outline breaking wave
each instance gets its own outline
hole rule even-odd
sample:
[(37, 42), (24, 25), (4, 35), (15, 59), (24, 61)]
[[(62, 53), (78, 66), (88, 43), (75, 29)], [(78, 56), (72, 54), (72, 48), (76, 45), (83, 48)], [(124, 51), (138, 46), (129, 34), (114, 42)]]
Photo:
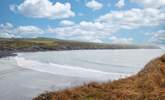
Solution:
[(35, 60), (26, 59), (23, 57), (15, 57), (16, 63), (17, 61), (18, 66), (29, 69), (37, 71), (44, 72), (52, 74), (59, 75), (75, 77), (79, 77), (92, 79), (105, 80), (112, 80), (128, 76), (128, 74), (118, 73), (114, 73), (106, 72), (98, 70), (85, 68), (75, 66), (63, 65), (52, 63), (45, 63)]

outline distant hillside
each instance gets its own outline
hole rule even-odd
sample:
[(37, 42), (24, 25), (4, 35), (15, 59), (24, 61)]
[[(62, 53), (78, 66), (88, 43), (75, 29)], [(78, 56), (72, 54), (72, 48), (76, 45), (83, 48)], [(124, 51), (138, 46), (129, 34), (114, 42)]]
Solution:
[(34, 99), (35, 100), (165, 100), (165, 55), (164, 55), (161, 57), (153, 60), (144, 67), (144, 69), (137, 74), (133, 76), (124, 79), (120, 79), (112, 82), (104, 83), (93, 83), (95, 82), (86, 85), (60, 91), (54, 92), (50, 92), (42, 94)]
[(63, 40), (48, 38), (34, 38), (30, 39), (24, 38), (19, 39), (11, 38), (12, 39), (6, 38), (0, 38), (0, 51), (37, 51), (54, 50), (71, 50), (88, 49), (131, 49), (150, 48), (156, 48), (158, 47), (147, 45), (140, 45), (122, 44), (107, 44), (99, 43), (83, 42), (75, 41)]

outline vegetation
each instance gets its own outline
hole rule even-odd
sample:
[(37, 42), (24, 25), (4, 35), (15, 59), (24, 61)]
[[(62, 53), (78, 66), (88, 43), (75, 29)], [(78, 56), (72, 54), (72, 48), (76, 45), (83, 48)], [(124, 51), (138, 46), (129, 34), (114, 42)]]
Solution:
[(71, 41), (55, 39), (45, 38), (35, 38), (31, 39), (23, 38), (20, 39), (16, 38), (10, 38), (12, 39), (6, 38), (0, 38), (0, 51), (37, 51), (54, 50), (69, 50), (86, 49), (129, 49), (146, 48), (157, 48), (153, 46), (149, 46), (145, 45), (145, 46), (134, 45), (124, 44), (126, 45), (118, 44), (105, 44), (97, 43), (85, 42)]
[(96, 83), (94, 82), (86, 85), (68, 89), (62, 90), (63, 91), (50, 92), (42, 94), (34, 99), (35, 100), (165, 100), (165, 55), (163, 55), (163, 56), (153, 60), (144, 67), (144, 69), (135, 75), (124, 79), (121, 79), (106, 83)]

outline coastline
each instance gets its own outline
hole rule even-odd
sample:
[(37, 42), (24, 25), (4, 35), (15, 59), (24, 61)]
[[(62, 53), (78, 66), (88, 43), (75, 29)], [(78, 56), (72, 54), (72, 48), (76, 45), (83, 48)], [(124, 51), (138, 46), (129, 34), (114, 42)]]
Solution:
[(14, 52), (8, 51), (0, 51), (0, 58), (3, 58), (11, 56), (15, 56), (18, 55)]
[[(49, 49), (41, 50), (43, 49), (39, 50), (34, 50), (36, 49), (32, 50), (16, 50), (10, 51), (6, 50), (8, 51), (3, 50), (2, 52), (0, 49), (0, 58), (3, 58), (13, 56), (17, 56), (17, 53), (28, 52), (40, 52), (55, 51), (64, 51), (79, 50), (115, 50), (115, 49), (104, 48), (96, 48), (98, 49), (94, 48), (87, 48), (81, 49), (83, 48), (79, 49)], [(125, 48), (123, 49), (116, 49), (116, 50), (124, 50), (129, 49), (131, 48)], [(149, 48), (136, 48), (137, 49), (151, 49)], [(158, 48), (151, 48), (153, 49), (160, 49)], [(136, 49), (134, 48), (132, 48), (131, 49)]]
[(15, 38), (0, 38), (0, 58), (10, 56), (15, 56), (17, 52), (30, 52), (47, 51), (56, 51), (73, 50), (89, 50), (106, 49), (140, 49), (158, 49), (159, 47), (151, 45), (146, 45), (128, 44), (112, 44), (98, 43), (86, 42), (74, 41), (60, 40), (56, 39), (38, 38), (31, 38), (27, 39), (21, 38), (23, 39)]
[[(1, 93), (0, 97), (1, 97), (5, 100), (10, 100), (15, 99), (22, 100), (22, 99), (26, 100), (30, 100), (40, 94), (44, 92), (45, 90), (50, 91), (55, 91), (74, 87), (78, 86), (82, 86), (84, 82), (88, 81), (88, 83), (95, 81), (95, 82), (98, 80), (91, 79), (94, 80), (89, 82), (89, 81), (83, 78), (83, 79), (75, 76), (75, 77), (70, 77), (70, 75), (65, 76), (65, 72), (64, 74), (57, 75), (56, 71), (52, 71), (56, 73), (54, 74), (42, 72), (29, 68), (31, 66), (30, 64), (27, 64), (20, 60), (24, 65), (23, 66), (17, 65), (19, 64), (15, 61), (15, 57), (10, 57), (8, 58), (1, 59), (1, 67), (2, 67), (0, 71), (1, 80), (0, 85), (1, 89), (0, 93)], [(92, 51), (88, 50), (85, 52), (84, 50), (76, 51), (65, 51), (54, 52), (54, 51), (50, 52), (32, 53), (34, 52), (28, 53), (24, 53), (26, 58), (26, 55), (34, 57), (37, 55), (43, 55), (44, 59), (46, 55), (52, 55), (54, 60), (58, 61), (59, 57), (63, 58), (61, 55), (63, 52), (66, 56), (66, 53), (70, 55), (85, 55), (87, 56), (83, 59), (89, 60), (91, 59), (96, 61), (97, 63), (97, 59), (96, 54), (100, 55), (104, 54), (107, 56), (101, 56), (105, 59), (111, 55), (120, 54), (117, 56), (122, 57), (119, 59), (127, 58), (126, 61), (128, 60), (129, 62), (129, 58), (134, 57), (128, 65), (127, 64), (127, 62), (123, 63), (121, 62), (120, 64), (126, 65), (130, 68), (131, 65), (133, 69), (137, 67), (133, 66), (136, 65), (138, 68), (136, 72), (138, 72), (145, 65), (141, 65), (140, 62), (144, 64), (145, 64), (152, 59), (161, 55), (160, 50), (145, 50), (144, 55), (142, 53), (143, 50), (132, 50), (137, 52), (126, 52), (128, 51), (123, 49), (121, 50), (117, 50), (121, 53), (116, 52), (116, 50), (110, 50), (111, 52), (108, 50), (103, 51), (101, 50), (97, 51), (97, 49), (95, 53), (92, 53), (93, 49)], [(38, 64), (31, 65), (32, 66), (38, 69), (43, 69)], [(69, 56), (65, 59), (67, 62), (67, 59), (73, 59)], [(131, 62), (136, 62), (137, 60), (137, 63), (131, 64)], [(19, 52), (17, 52), (18, 56), (24, 55), (19, 55)], [(90, 55), (89, 59), (86, 59), (88, 55), (89, 57)], [(112, 78), (111, 74), (110, 76), (106, 76), (111, 78)], [(54, 56), (56, 54), (60, 54), (60, 55)], [(42, 67), (46, 66), (50, 67), (48, 65), (45, 65)], [(106, 61), (106, 60), (102, 60), (103, 62)], [(56, 67), (53, 69), (57, 70)], [(64, 73), (60, 71), (59, 71), (57, 72)], [(28, 68), (27, 69), (26, 68), (26, 64)], [(86, 74), (88, 78), (88, 74)], [(109, 52), (105, 52), (105, 51), (107, 51)], [(76, 60), (73, 61), (76, 62)], [(90, 65), (86, 65), (89, 66), (88, 69)], [(105, 65), (101, 66), (104, 67), (104, 66)], [(128, 70), (130, 70), (129, 69), (125, 69)], [(65, 71), (68, 72), (68, 70)], [(133, 56), (130, 55), (135, 55)], [(116, 55), (115, 58), (117, 57)], [(142, 56), (143, 58), (140, 57)], [(121, 61), (123, 60), (118, 60)], [(84, 62), (80, 63), (81, 64)], [(105, 70), (106, 72), (106, 67)], [(10, 95), (8, 96), (5, 95)]]
[(104, 100), (129, 100), (142, 100), (146, 99), (157, 100), (165, 100), (162, 98), (165, 98), (165, 54), (161, 56), (152, 60), (139, 72), (135, 75), (125, 78), (117, 80), (111, 81), (113, 82), (99, 83), (95, 82), (76, 87), (71, 88), (58, 91), (47, 92), (42, 94), (37, 97), (36, 96), (33, 100), (79, 100)]

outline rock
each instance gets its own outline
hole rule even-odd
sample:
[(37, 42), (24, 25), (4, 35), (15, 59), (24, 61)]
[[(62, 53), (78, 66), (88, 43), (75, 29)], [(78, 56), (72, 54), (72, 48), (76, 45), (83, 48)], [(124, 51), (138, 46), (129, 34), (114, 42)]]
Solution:
[(0, 51), (0, 58), (11, 56), (16, 56), (16, 54), (12, 52), (6, 51)]
[(165, 53), (161, 58), (162, 61), (165, 62)]

